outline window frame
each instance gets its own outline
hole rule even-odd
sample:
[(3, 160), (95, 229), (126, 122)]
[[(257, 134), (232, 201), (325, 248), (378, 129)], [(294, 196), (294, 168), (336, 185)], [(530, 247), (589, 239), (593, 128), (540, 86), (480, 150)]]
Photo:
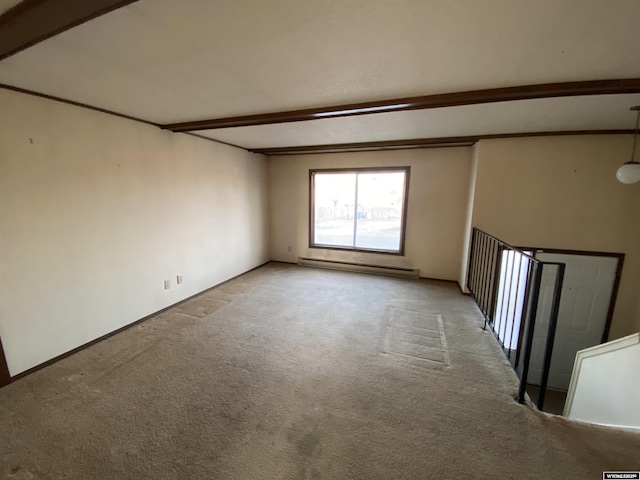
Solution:
[[(373, 253), (400, 256), (404, 256), (405, 248), (406, 231), (408, 204), (411, 166), (394, 166), (392, 167), (372, 167), (313, 169), (309, 169), (309, 229), (308, 233), (309, 237), (309, 249), (319, 249), (336, 250), (367, 253)], [(315, 175), (319, 173), (321, 174), (342, 173), (384, 173), (387, 172), (404, 172), (405, 176), (404, 183), (401, 222), (399, 244), (399, 249), (396, 251), (367, 248), (352, 246), (354, 247), (318, 244), (314, 243), (315, 235)]]

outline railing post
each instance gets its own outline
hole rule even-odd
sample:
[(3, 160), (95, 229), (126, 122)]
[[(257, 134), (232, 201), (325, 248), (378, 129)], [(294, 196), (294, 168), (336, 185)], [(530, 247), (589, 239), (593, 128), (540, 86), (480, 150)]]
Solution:
[(530, 286), (533, 278), (535, 267), (538, 264), (529, 258), (527, 261), (527, 278), (525, 282), (524, 298), (522, 303), (523, 307), (520, 313), (518, 339), (518, 348), (516, 352), (516, 357), (514, 363), (514, 368), (517, 371), (520, 362), (522, 350), (521, 345), (524, 338), (526, 322), (528, 311), (527, 312), (531, 290)]
[[(516, 313), (518, 302), (518, 298), (520, 290), (520, 281), (523, 259), (522, 257), (518, 259), (518, 269), (516, 285), (514, 303), (514, 309), (511, 328), (510, 338), (509, 343), (510, 343), (509, 352), (507, 356), (510, 361), (511, 359), (511, 348), (513, 345), (513, 336), (515, 327), (516, 319)], [(511, 299), (511, 290), (510, 288), (509, 299), (509, 306)], [(520, 322), (522, 318), (522, 313), (521, 311)], [(513, 278), (513, 270), (512, 272), (511, 279)], [(526, 303), (526, 298), (522, 300)], [(516, 363), (514, 360), (514, 369)], [(520, 330), (519, 328), (518, 334), (520, 334)], [(523, 305), (527, 305), (524, 302)]]
[(475, 251), (474, 251), (476, 244), (476, 235), (477, 229), (474, 227), (471, 233), (471, 238), (469, 254), (469, 261), (467, 271), (467, 278), (466, 285), (467, 289), (471, 292), (474, 288), (473, 276), (475, 273), (475, 269), (473, 268), (475, 257)]
[[(503, 334), (502, 343), (503, 351), (504, 349), (504, 341), (506, 337), (506, 325), (508, 322), (510, 306), (511, 306), (511, 298), (513, 279), (513, 273), (515, 261), (515, 250), (511, 249), (507, 255), (507, 261), (505, 267), (505, 292), (507, 287), (507, 277), (508, 279), (508, 285), (507, 306), (503, 321), (505, 334)], [(504, 309), (504, 300), (503, 302), (503, 311)], [(509, 261), (510, 256), (513, 258)], [(511, 272), (507, 274), (508, 271)]]
[(516, 398), (519, 404), (524, 402), (529, 367), (533, 341), (540, 289), (542, 277), (542, 265), (536, 262), (533, 283), (530, 285), (531, 293), (529, 297), (530, 302), (529, 311), (529, 322), (527, 328), (526, 341), (523, 362), (523, 367), (518, 394)]
[(495, 324), (495, 316), (497, 308), (498, 299), (499, 293), (500, 270), (499, 265), (501, 260), (503, 249), (496, 241), (495, 244), (495, 253), (493, 261), (493, 271), (492, 294), (490, 314), (493, 323)]
[(487, 307), (486, 303), (487, 285), (488, 270), (487, 265), (489, 253), (489, 237), (485, 235), (481, 237), (481, 251), (482, 271), (480, 283), (481, 290), (480, 291), (480, 302), (483, 315), (487, 316)]
[(563, 263), (547, 263), (544, 265), (556, 265), (558, 269), (554, 286), (554, 292), (546, 341), (544, 359), (541, 383), (537, 406), (539, 410), (543, 410), (552, 356), (561, 298), (562, 288), (565, 272), (566, 265)]
[(480, 232), (474, 228), (473, 245), (473, 253), (472, 262), (469, 267), (473, 269), (470, 275), (470, 279), (469, 288), (472, 293), (473, 297), (477, 305), (478, 299), (478, 294), (477, 296), (479, 277), (479, 267), (480, 243)]

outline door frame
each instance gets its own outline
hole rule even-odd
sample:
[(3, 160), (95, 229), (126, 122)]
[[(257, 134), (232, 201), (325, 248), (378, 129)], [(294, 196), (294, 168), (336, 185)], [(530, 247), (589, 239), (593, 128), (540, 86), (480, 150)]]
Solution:
[(4, 351), (2, 344), (1, 337), (0, 340), (0, 387), (3, 387), (11, 383), (11, 378), (5, 356)]
[(533, 251), (532, 255), (534, 259), (537, 253), (563, 254), (599, 257), (604, 257), (617, 258), (618, 260), (613, 286), (603, 333), (601, 339), (601, 343), (605, 343), (609, 340), (609, 335), (619, 288), (625, 257), (625, 253), (619, 253), (592, 251), (562, 249), (546, 248), (517, 247), (522, 250)]

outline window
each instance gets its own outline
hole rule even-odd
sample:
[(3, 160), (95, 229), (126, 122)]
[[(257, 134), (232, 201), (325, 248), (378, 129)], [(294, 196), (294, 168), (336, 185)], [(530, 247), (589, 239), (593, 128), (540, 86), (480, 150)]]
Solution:
[(396, 167), (398, 168), (314, 170), (310, 171), (310, 247), (323, 248), (331, 248), (402, 254), (404, 250), (404, 233), (409, 175), (411, 167)]

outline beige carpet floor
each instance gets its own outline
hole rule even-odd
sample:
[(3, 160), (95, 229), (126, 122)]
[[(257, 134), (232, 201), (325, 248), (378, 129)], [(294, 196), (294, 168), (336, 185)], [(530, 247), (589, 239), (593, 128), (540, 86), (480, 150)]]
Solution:
[(374, 480), (485, 478), (568, 479), (600, 479), (603, 470), (640, 469), (640, 434), (575, 423), (513, 402), (518, 381), (490, 333), (481, 330), (482, 320), (472, 300), (461, 295), (456, 285), (447, 282), (417, 281), (322, 270), (272, 263), (235, 279), (94, 346), (20, 380), (0, 390), (0, 476), (9, 479), (212, 479), (231, 480), (276, 479), (351, 479)]

